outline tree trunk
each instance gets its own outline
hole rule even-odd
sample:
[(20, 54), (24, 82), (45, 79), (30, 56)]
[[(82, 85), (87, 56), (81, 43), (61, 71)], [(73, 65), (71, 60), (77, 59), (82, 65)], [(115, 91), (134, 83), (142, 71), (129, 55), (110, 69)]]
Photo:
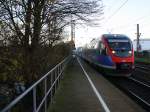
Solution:
[(32, 11), (31, 7), (32, 9), (31, 4), (32, 3), (31, 0), (28, 0), (27, 5), (27, 9), (25, 19), (25, 36), (23, 38), (23, 45), (27, 50), (29, 47), (29, 38), (31, 35), (31, 28), (30, 26), (31, 22), (31, 17)]

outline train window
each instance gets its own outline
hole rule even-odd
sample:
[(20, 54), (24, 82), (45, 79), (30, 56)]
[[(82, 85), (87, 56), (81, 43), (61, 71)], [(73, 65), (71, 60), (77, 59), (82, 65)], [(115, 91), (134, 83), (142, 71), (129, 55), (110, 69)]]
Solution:
[(101, 42), (99, 42), (98, 48), (100, 55), (101, 53)]
[(103, 43), (101, 43), (101, 49), (104, 49), (105, 48)]
[(100, 54), (103, 55), (107, 55), (107, 49), (101, 41), (99, 44), (99, 48), (98, 46)]
[(97, 49), (99, 45), (97, 41), (94, 46), (95, 49)]
[(103, 55), (107, 55), (107, 51), (105, 47), (103, 50), (102, 48), (101, 54)]
[(112, 40), (108, 40), (108, 43), (110, 47), (114, 50), (122, 50), (120, 49), (125, 50), (126, 50), (130, 51), (132, 46), (131, 47), (131, 42), (130, 44), (129, 40), (118, 40), (120, 39), (116, 40), (118, 39), (114, 39)]
[(93, 39), (90, 43), (90, 48), (92, 49), (96, 49), (98, 45), (98, 40), (97, 39)]

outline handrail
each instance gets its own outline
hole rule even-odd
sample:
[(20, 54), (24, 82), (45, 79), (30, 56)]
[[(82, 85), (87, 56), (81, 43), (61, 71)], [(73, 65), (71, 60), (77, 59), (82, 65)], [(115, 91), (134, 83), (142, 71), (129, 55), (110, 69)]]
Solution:
[[(42, 106), (43, 103), (48, 101), (45, 100), (47, 100), (47, 96), (48, 96), (50, 92), (54, 92), (52, 90), (54, 89), (52, 88), (56, 86), (56, 84), (60, 78), (61, 74), (62, 76), (63, 71), (65, 68), (67, 64), (70, 60), (70, 56), (69, 56), (66, 58), (58, 64), (52, 69), (41, 78), (37, 81), (30, 87), (24, 92), (15, 99), (2, 110), (1, 112), (5, 112), (9, 111), (10, 112), (12, 107), (14, 106), (23, 98), (30, 92), (33, 90), (33, 112), (38, 112)], [(44, 83), (45, 89), (45, 95), (41, 102), (39, 106), (37, 108), (36, 101), (36, 86), (40, 84), (43, 81), (47, 81), (47, 77), (50, 75), (51, 75), (51, 77), (52, 79), (52, 75), (56, 75), (54, 82), (52, 82), (52, 84), (48, 91), (47, 90), (47, 83)], [(47, 108), (45, 105), (45, 112), (46, 112)], [(52, 73), (54, 72), (57, 74), (50, 74)]]

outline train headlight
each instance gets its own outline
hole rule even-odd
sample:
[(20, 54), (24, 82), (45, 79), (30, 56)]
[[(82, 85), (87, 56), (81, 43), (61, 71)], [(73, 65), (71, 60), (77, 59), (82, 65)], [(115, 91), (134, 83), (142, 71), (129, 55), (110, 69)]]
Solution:
[(129, 51), (129, 54), (133, 53), (131, 52), (133, 51)]
[(113, 51), (111, 52), (114, 54), (117, 52)]

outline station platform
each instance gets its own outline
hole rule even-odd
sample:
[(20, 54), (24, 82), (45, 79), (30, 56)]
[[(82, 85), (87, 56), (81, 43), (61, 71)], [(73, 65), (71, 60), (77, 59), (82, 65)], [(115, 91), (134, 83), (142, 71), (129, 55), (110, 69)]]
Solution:
[(93, 83), (95, 87), (105, 103), (106, 103), (108, 110), (105, 110), (102, 103), (99, 100), (91, 86), (88, 79), (83, 71), (83, 70), (78, 62), (77, 58), (75, 58), (68, 66), (65, 72), (64, 71), (64, 76), (59, 88), (58, 89), (54, 98), (54, 100), (50, 106), (49, 107), (49, 112), (146, 112), (140, 106), (133, 101), (127, 96), (107, 80), (99, 73), (92, 68), (87, 64), (84, 61), (80, 60), (86, 72)]

